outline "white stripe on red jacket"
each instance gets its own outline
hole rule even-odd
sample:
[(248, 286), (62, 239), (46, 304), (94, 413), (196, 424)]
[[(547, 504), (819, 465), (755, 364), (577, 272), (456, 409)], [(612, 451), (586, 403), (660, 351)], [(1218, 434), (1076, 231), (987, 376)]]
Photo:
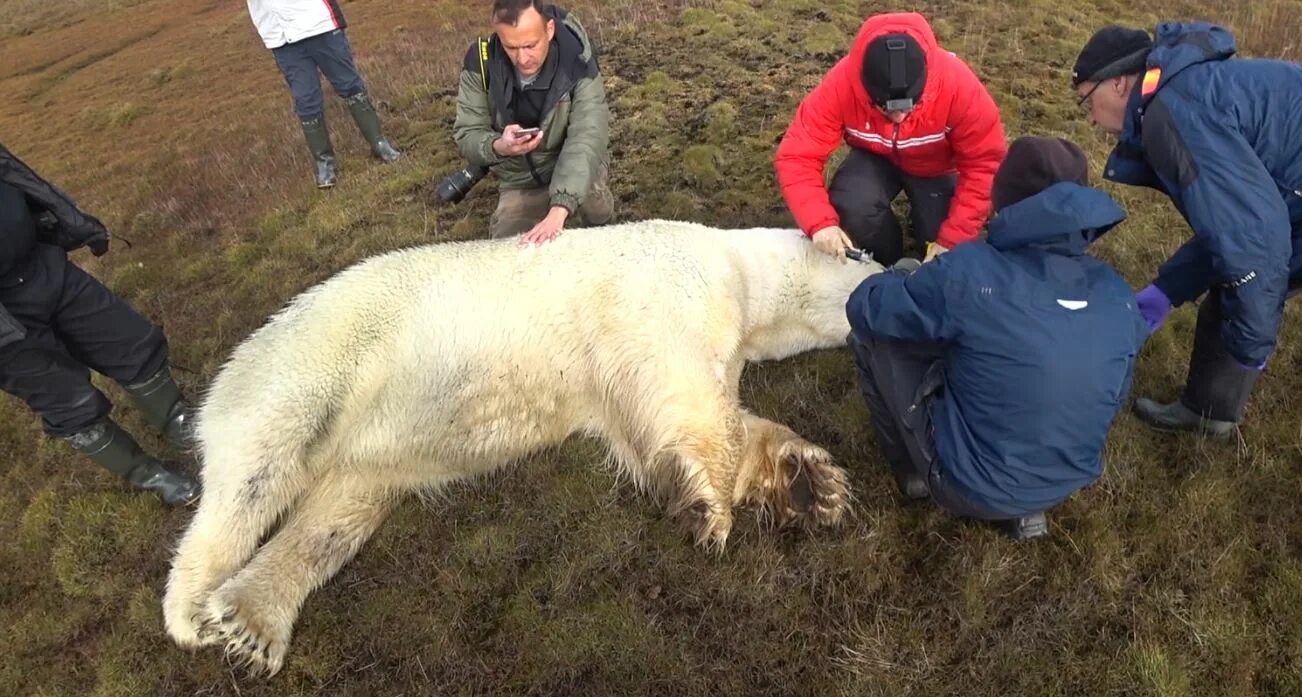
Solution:
[(346, 27), (346, 23), (337, 0), (247, 0), (250, 17), (266, 47), (272, 49)]
[[(948, 216), (938, 232), (938, 242), (948, 248), (976, 237), (988, 217), (993, 177), (1006, 152), (1005, 135), (996, 104), (970, 68), (955, 55), (939, 47), (927, 20), (918, 13), (894, 13), (872, 16), (862, 26), (849, 53), (830, 70), (819, 85), (803, 99), (776, 152), (775, 169), (786, 202), (800, 228), (809, 234), (840, 223), (825, 186), (824, 169), (829, 155), (843, 143), (889, 158), (908, 175), (927, 177), (958, 173), (958, 183)], [(890, 33), (907, 33), (918, 41), (927, 55), (927, 81), (916, 109), (897, 127), (870, 100), (861, 79), (862, 58), (871, 39)]]

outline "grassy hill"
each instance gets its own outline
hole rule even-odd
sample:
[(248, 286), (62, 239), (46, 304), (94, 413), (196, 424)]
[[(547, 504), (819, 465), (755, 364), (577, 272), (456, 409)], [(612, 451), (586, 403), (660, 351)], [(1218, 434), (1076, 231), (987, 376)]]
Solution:
[[(193, 654), (175, 648), (163, 633), (160, 603), (172, 543), (190, 516), (131, 493), (62, 444), (43, 439), (36, 419), (15, 399), (0, 399), (0, 622), (0, 695), (415, 695), (441, 694), (983, 695), (1301, 695), (1302, 685), (1302, 310), (1295, 302), (1238, 444), (1227, 447), (1150, 433), (1125, 413), (1112, 431), (1106, 476), (1053, 513), (1053, 538), (1022, 546), (925, 506), (901, 507), (872, 440), (847, 350), (826, 351), (747, 370), (746, 402), (830, 449), (852, 474), (858, 503), (851, 526), (817, 535), (767, 533), (743, 515), (726, 556), (715, 558), (693, 549), (659, 509), (596, 468), (598, 445), (577, 439), (513, 472), (427, 505), (402, 505), (360, 555), (306, 605), (285, 670), (270, 683), (245, 679), (213, 649)], [(236, 343), (294, 294), (360, 258), (396, 247), (483, 236), (495, 198), (491, 179), (455, 208), (437, 206), (432, 184), (460, 164), (450, 137), (457, 71), (468, 42), (488, 29), (486, 1), (358, 0), (343, 3), (356, 55), (392, 138), (409, 156), (389, 168), (371, 159), (337, 98), (327, 108), (342, 171), (336, 190), (317, 193), (284, 83), (240, 3), (211, 0), (0, 0), (0, 140), (101, 217), (119, 237), (110, 255), (73, 257), (168, 331), (181, 383), (197, 394)], [(841, 0), (582, 0), (571, 4), (600, 43), (613, 114), (613, 186), (621, 220), (668, 216), (724, 226), (790, 225), (772, 174), (771, 155), (797, 102), (842, 53), (863, 17), (896, 6)], [(1058, 133), (1083, 144), (1097, 173), (1110, 144), (1088, 127), (1068, 88), (1070, 64), (1088, 35), (1108, 21), (1148, 26), (1164, 18), (1211, 18), (1234, 29), (1244, 54), (1302, 59), (1302, 1), (1118, 0), (1066, 3), (1043, 0), (921, 0), (943, 44), (973, 64), (999, 102), (1009, 134)], [(1138, 288), (1189, 232), (1167, 201), (1149, 193), (1107, 187), (1131, 214), (1098, 248)], [(1182, 385), (1196, 308), (1181, 308), (1145, 348), (1134, 391), (1169, 399)], [(114, 414), (156, 453), (164, 448), (129, 407)]]

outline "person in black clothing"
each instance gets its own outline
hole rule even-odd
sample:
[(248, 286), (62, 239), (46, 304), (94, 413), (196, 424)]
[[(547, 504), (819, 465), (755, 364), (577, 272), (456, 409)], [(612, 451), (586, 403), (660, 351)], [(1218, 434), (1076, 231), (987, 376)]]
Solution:
[(147, 419), (173, 446), (187, 450), (192, 444), (190, 410), (168, 368), (168, 345), (162, 331), (68, 259), (67, 252), (86, 245), (97, 257), (108, 251), (109, 235), (102, 222), (78, 209), (74, 201), (0, 145), (0, 389), (24, 401), (42, 420), (45, 433), (62, 440), (134, 486), (157, 493), (170, 506), (196, 501), (200, 487), (192, 477), (168, 468), (142, 450), (133, 438), (108, 417), (113, 404), (91, 383), (91, 368), (120, 383)]

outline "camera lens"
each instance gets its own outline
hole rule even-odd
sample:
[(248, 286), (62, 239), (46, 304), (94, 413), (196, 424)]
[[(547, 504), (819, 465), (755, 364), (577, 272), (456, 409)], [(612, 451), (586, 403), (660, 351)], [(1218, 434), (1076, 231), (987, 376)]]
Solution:
[(452, 204), (459, 203), (469, 192), (487, 173), (487, 169), (471, 165), (450, 175), (440, 182), (436, 188), (436, 194), (441, 201)]
[(446, 203), (459, 203), (469, 191), (469, 178), (463, 170), (453, 173), (440, 182), (436, 190), (438, 198)]

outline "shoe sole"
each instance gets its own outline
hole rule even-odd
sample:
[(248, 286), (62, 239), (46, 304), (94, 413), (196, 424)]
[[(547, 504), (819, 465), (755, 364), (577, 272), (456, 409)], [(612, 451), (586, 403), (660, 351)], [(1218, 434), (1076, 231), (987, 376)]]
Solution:
[(1212, 440), (1223, 442), (1228, 442), (1232, 441), (1235, 433), (1233, 430), (1223, 433), (1195, 427), (1191, 428), (1189, 427), (1173, 426), (1151, 421), (1140, 417), (1140, 420), (1151, 429), (1158, 432), (1168, 434), (1193, 434), (1200, 435)]

